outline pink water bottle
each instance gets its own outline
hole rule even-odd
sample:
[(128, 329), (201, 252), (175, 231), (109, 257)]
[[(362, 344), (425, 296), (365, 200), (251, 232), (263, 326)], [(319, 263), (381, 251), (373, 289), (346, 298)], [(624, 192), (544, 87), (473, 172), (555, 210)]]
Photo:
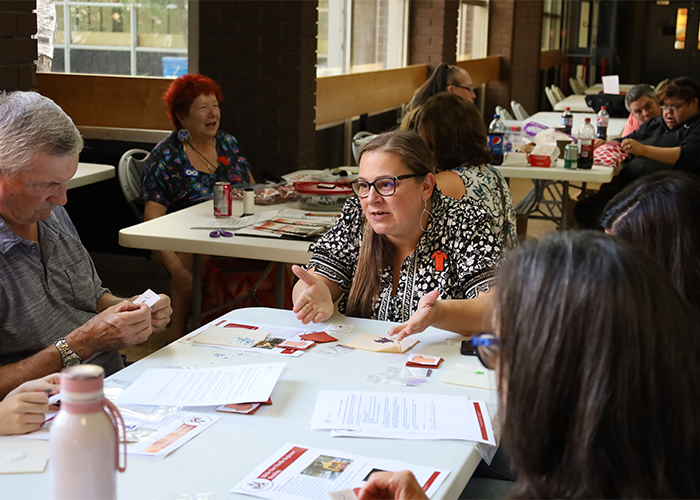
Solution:
[(116, 471), (124, 472), (126, 465), (126, 440), (124, 436), (121, 440), (124, 445), (124, 466), (119, 466), (119, 429), (125, 429), (122, 417), (116, 407), (103, 396), (104, 369), (100, 366), (87, 364), (68, 367), (61, 372), (60, 392), (61, 396), (61, 408), (51, 425), (50, 434), (50, 484), (51, 498), (55, 500), (72, 499), (116, 499)]

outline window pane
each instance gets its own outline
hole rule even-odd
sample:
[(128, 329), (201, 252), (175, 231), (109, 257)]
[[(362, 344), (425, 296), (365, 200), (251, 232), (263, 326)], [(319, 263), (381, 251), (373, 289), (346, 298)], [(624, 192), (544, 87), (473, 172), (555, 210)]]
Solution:
[(688, 8), (677, 8), (676, 31), (676, 36), (674, 45), (674, 49), (679, 50), (685, 49), (686, 34), (687, 24), (687, 20)]
[(472, 2), (468, 3), (464, 2), (459, 6), (458, 22), (457, 59), (461, 61), (471, 59), (486, 57), (486, 52), (488, 32), (488, 2)]
[(130, 6), (116, 6), (78, 5), (70, 7), (70, 20), (71, 26), (70, 43), (76, 45), (105, 46), (130, 46), (131, 29), (130, 22)]
[(187, 49), (187, 19), (188, 13), (186, 7), (182, 8), (163, 2), (152, 2), (147, 8), (144, 3), (138, 4), (137, 11), (137, 46), (142, 47), (165, 48), (174, 48)]

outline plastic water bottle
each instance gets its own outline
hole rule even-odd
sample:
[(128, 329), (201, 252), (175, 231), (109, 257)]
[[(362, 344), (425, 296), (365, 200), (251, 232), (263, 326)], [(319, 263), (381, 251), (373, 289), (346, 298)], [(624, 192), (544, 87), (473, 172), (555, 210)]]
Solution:
[(593, 165), (594, 153), (595, 130), (592, 124), (590, 118), (585, 118), (585, 121), (579, 130), (578, 137), (579, 152), (578, 167), (580, 169), (591, 169)]
[[(121, 422), (121, 429), (125, 428), (121, 415), (114, 405), (105, 398), (103, 392), (104, 371), (102, 367), (88, 364), (68, 367), (61, 372), (61, 408), (51, 425), (50, 434), (50, 495), (53, 500), (74, 499), (116, 499), (116, 471), (124, 471), (126, 467), (119, 467), (119, 428), (117, 422)], [(124, 447), (124, 461), (126, 460), (126, 450)], [(125, 448), (127, 441), (123, 439)]]
[(492, 165), (501, 165), (503, 162), (503, 142), (506, 129), (504, 124), (501, 120), (500, 115), (495, 114), (493, 119), (489, 126), (488, 135), (488, 145), (492, 155)]
[(606, 106), (601, 106), (600, 110), (597, 115), (597, 138), (607, 140), (607, 129), (609, 121), (609, 115), (606, 109)]
[(573, 121), (573, 116), (569, 107), (567, 107), (563, 113), (561, 117), (561, 127), (563, 127), (564, 133), (571, 135), (572, 131)]

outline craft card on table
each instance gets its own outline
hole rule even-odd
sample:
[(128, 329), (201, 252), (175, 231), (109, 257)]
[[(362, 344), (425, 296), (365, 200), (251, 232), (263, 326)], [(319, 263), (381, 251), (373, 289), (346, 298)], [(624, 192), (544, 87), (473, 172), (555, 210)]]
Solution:
[(306, 334), (300, 335), (300, 338), (306, 341), (310, 341), (318, 343), (323, 343), (337, 341), (338, 339), (329, 335), (325, 332), (313, 332)]
[(18, 437), (5, 436), (0, 438), (0, 474), (37, 473), (43, 472), (49, 459), (49, 441), (29, 440)]
[(261, 405), (271, 405), (272, 403), (271, 399), (268, 399), (268, 401), (260, 403), (261, 402), (251, 403), (244, 403), (221, 405), (216, 407), (216, 411), (231, 413), (244, 414), (254, 414), (258, 410)]
[(481, 366), (470, 365), (461, 363), (456, 363), (439, 381), (450, 384), (467, 386), (472, 387), (493, 390), (497, 390), (497, 382), (496, 375), (494, 370), (489, 370)]
[(478, 401), (471, 401), (465, 396), (455, 396), (432, 394), (393, 393), (364, 391), (340, 391), (320, 390), (318, 395), (310, 427), (313, 430), (331, 429), (333, 436), (367, 437), (397, 439), (450, 439), (476, 441), (496, 445), (491, 423), (485, 403)]
[(403, 353), (409, 349), (418, 342), (418, 339), (409, 336), (400, 342), (397, 342), (395, 337), (370, 334), (363, 334), (348, 342), (343, 342), (346, 346), (375, 352), (398, 353)]
[(133, 384), (124, 390), (117, 400), (120, 405), (126, 404), (160, 406), (211, 406), (216, 405), (268, 401), (286, 363), (266, 363), (199, 369), (166, 369), (154, 368), (146, 370)]
[(415, 354), (409, 354), (406, 364), (407, 367), (432, 367), (437, 368), (441, 364), (444, 359), (438, 356), (434, 356), (419, 354), (413, 353)]
[(243, 328), (222, 328), (211, 324), (208, 328), (192, 339), (193, 344), (198, 344), (219, 347), (238, 347), (245, 348), (254, 346), (267, 338), (269, 332), (262, 330), (255, 330)]
[[(146, 456), (162, 459), (192, 439), (221, 418), (222, 417), (179, 411), (168, 415), (158, 424), (157, 429), (146, 438), (129, 443), (127, 447), (127, 454)], [(129, 440), (129, 431), (135, 432), (133, 419), (124, 418), (127, 429), (127, 440)], [(140, 426), (140, 432), (135, 433), (143, 436), (144, 426)]]
[(232, 493), (241, 493), (262, 498), (278, 500), (293, 500), (326, 499), (331, 492), (349, 490), (363, 486), (373, 472), (411, 470), (428, 498), (432, 497), (442, 484), (450, 471), (398, 461), (371, 457), (340, 451), (306, 447), (297, 444), (287, 443), (264, 462), (257, 467), (244, 479), (229, 491)]
[(148, 289), (142, 294), (133, 301), (134, 304), (138, 304), (145, 303), (149, 308), (151, 307), (160, 300), (159, 295), (154, 292), (150, 289)]
[(315, 345), (315, 342), (311, 341), (303, 340), (291, 341), (293, 340), (286, 340), (275, 347), (296, 350), (306, 350)]

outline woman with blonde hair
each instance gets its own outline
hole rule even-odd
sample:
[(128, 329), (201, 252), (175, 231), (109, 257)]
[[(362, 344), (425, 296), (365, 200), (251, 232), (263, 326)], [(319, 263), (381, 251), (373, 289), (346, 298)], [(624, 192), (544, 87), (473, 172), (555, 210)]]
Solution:
[(389, 331), (403, 336), (421, 331), (430, 325), (464, 334), (473, 333), (490, 324), (490, 303), (488, 295), (496, 265), (501, 253), (499, 242), (492, 232), (492, 223), (487, 213), (478, 205), (443, 196), (435, 186), (435, 171), (431, 153), (416, 132), (399, 130), (379, 135), (364, 147), (359, 157), (359, 178), (351, 183), (356, 196), (346, 202), (342, 217), (310, 250), (313, 255), (306, 269), (296, 266), (292, 268), (300, 280), (293, 289), (294, 310), (304, 323), (325, 321), (333, 312), (334, 302), (340, 298), (339, 310), (347, 315), (404, 323)]

